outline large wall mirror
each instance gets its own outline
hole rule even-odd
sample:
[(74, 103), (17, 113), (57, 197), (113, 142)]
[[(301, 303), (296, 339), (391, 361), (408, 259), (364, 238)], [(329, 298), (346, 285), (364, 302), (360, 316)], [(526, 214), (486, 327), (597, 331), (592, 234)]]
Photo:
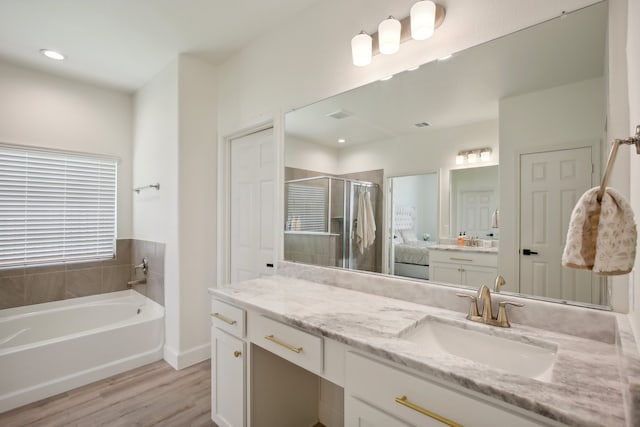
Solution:
[[(496, 256), (494, 269), (508, 280), (504, 291), (568, 302), (607, 307), (607, 282), (591, 273), (566, 269), (560, 264), (570, 213), (581, 193), (599, 182), (606, 120), (606, 68), (607, 2), (601, 2), (439, 60), (287, 113), (285, 119), (285, 195), (284, 256), (289, 261), (397, 275), (457, 285), (480, 286), (455, 279), (429, 278), (429, 254), (445, 245), (457, 246), (460, 233), (477, 238), (478, 247)], [(470, 250), (465, 247), (447, 249)]]

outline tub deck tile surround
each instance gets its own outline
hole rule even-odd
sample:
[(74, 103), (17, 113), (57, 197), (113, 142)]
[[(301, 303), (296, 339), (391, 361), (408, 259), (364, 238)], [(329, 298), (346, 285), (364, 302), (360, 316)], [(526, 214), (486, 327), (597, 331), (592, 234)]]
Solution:
[(210, 420), (210, 361), (205, 361), (182, 370), (176, 371), (163, 360), (34, 403), (0, 414), (0, 425), (7, 427), (31, 426), (35, 427), (80, 426), (173, 426), (218, 427)]
[(140, 292), (147, 295), (156, 302), (164, 306), (164, 267), (165, 245), (161, 243), (131, 239), (117, 239), (116, 244), (116, 258), (108, 260), (64, 264), (36, 267), (9, 269), (0, 269), (0, 309), (29, 305), (104, 293), (126, 290), (128, 280), (143, 278), (142, 273), (134, 274), (133, 265), (140, 263), (143, 257), (147, 257), (149, 261), (148, 284), (135, 288)]
[[(469, 389), (489, 397), (509, 403), (567, 425), (578, 426), (621, 426), (640, 425), (640, 412), (637, 404), (640, 387), (640, 358), (628, 319), (625, 315), (547, 303), (550, 307), (543, 308), (529, 300), (522, 300), (534, 311), (540, 310), (554, 319), (562, 317), (558, 312), (568, 310), (564, 316), (576, 317), (567, 323), (574, 332), (553, 330), (546, 324), (533, 327), (526, 323), (518, 324), (513, 320), (511, 330), (465, 323), (466, 305), (462, 304), (459, 311), (424, 304), (426, 296), (417, 297), (418, 288), (409, 289), (421, 304), (318, 283), (327, 280), (313, 267), (317, 280), (313, 282), (294, 277), (276, 276), (265, 277), (209, 290), (212, 296), (308, 331), (331, 338), (373, 355), (390, 360), (428, 375)], [(467, 328), (479, 327), (491, 334), (508, 336), (512, 339), (548, 342), (558, 347), (557, 357), (550, 382), (543, 382), (508, 373), (459, 358), (430, 356), (418, 345), (401, 339), (402, 335), (430, 317), (435, 317), (441, 321), (465, 324)], [(433, 290), (439, 302), (459, 299), (442, 296), (446, 292), (456, 294), (457, 288)], [(324, 269), (334, 280), (340, 272), (334, 269)], [(369, 280), (372, 275), (360, 275)]]

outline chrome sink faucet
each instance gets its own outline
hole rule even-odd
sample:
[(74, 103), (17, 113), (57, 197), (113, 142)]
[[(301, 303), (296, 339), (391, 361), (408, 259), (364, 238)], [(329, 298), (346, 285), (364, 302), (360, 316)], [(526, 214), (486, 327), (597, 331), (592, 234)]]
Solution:
[[(511, 305), (523, 308), (524, 304), (513, 301), (505, 300), (499, 302), (499, 308), (497, 316), (494, 317), (492, 310), (492, 305), (491, 292), (487, 286), (483, 285), (479, 288), (476, 296), (460, 293), (455, 294), (458, 296), (468, 298), (471, 300), (468, 314), (466, 318), (472, 321), (491, 325), (494, 326), (509, 328), (510, 324), (507, 317), (506, 306)], [(482, 311), (480, 312), (478, 308), (478, 300), (482, 301)]]

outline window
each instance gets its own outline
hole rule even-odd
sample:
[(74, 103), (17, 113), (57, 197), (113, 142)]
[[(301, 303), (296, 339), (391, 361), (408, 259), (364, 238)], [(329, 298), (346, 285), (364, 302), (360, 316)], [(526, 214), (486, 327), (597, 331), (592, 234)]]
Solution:
[(63, 152), (58, 152), (4, 145), (0, 145), (0, 267), (23, 266), (85, 260), (112, 258), (115, 253), (117, 159)]

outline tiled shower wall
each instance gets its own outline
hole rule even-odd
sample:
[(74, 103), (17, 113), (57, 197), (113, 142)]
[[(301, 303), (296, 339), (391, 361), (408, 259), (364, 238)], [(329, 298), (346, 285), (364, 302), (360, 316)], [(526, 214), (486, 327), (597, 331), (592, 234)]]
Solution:
[[(48, 266), (0, 270), (0, 309), (47, 302), (116, 291), (127, 289), (127, 283), (134, 276), (133, 265), (141, 262), (143, 254), (149, 259), (149, 273), (147, 277), (147, 289), (142, 285), (136, 287), (137, 291), (164, 305), (164, 244), (128, 239), (119, 239), (116, 244), (116, 258), (112, 260), (64, 264)], [(137, 278), (143, 277), (140, 271)]]

